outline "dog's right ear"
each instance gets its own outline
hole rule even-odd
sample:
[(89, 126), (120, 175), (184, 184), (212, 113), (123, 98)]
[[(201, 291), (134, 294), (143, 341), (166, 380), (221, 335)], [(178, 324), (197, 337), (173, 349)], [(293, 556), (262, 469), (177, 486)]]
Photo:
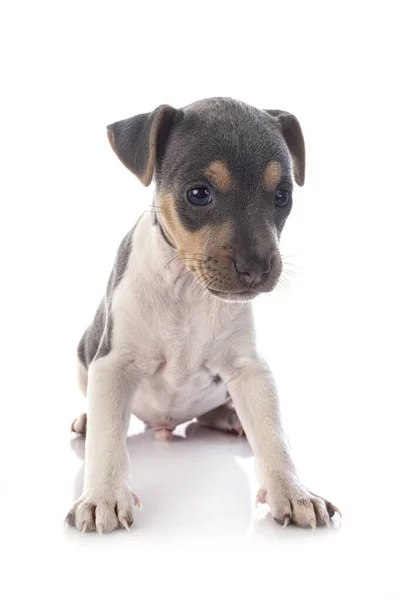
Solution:
[(294, 174), (296, 183), (300, 186), (304, 186), (305, 174), (305, 146), (302, 131), (299, 123), (296, 117), (292, 114), (288, 112), (280, 110), (267, 110), (266, 112), (277, 120), (282, 134), (290, 152), (293, 160)]
[(123, 164), (139, 178), (143, 185), (148, 186), (152, 181), (155, 165), (161, 161), (170, 130), (174, 121), (180, 112), (169, 105), (161, 105), (152, 112), (138, 115), (134, 117), (111, 124), (107, 128), (108, 139), (114, 151)]

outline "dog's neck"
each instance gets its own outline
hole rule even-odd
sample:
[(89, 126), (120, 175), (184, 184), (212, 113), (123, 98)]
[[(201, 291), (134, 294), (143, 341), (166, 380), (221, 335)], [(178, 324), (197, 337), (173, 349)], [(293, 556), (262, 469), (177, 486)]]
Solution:
[(175, 249), (175, 247), (171, 240), (168, 237), (157, 215), (157, 211), (155, 207), (153, 207), (153, 225), (157, 226), (159, 228), (161, 235), (164, 240), (171, 248)]
[(135, 250), (134, 254), (138, 262), (137, 268), (152, 287), (159, 287), (159, 293), (179, 298), (181, 302), (186, 300), (191, 303), (198, 303), (209, 307), (210, 314), (228, 316), (233, 315), (244, 308), (245, 304), (225, 302), (212, 295), (188, 268), (164, 230), (160, 219), (153, 209), (144, 213), (138, 222), (134, 237)]

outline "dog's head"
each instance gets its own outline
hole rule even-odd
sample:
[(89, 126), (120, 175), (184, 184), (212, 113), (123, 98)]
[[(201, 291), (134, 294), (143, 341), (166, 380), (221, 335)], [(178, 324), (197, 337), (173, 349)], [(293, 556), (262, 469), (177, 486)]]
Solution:
[(156, 185), (155, 209), (165, 235), (188, 267), (211, 293), (225, 300), (246, 301), (262, 292), (272, 291), (278, 281), (283, 268), (278, 247), (280, 235), (292, 205), (293, 177), (298, 185), (303, 185), (305, 174), (305, 147), (300, 125), (292, 114), (276, 110), (260, 110), (230, 98), (214, 98), (197, 102), (178, 110), (164, 104), (152, 112), (112, 124), (108, 128), (109, 140), (118, 157), (147, 187), (154, 177)]

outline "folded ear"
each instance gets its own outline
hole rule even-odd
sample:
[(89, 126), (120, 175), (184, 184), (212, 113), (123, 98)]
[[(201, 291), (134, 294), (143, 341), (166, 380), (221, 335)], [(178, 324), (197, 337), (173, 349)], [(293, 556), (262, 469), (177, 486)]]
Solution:
[(108, 126), (107, 131), (108, 138), (114, 151), (123, 164), (136, 175), (145, 186), (150, 185), (156, 163), (161, 161), (167, 139), (174, 120), (179, 111), (168, 105), (161, 105), (151, 113), (141, 114), (125, 120), (119, 121)]
[(285, 111), (277, 110), (267, 110), (266, 112), (276, 119), (278, 122), (283, 136), (291, 154), (293, 162), (295, 182), (300, 186), (304, 185), (305, 175), (305, 146), (302, 131), (299, 123), (296, 117), (292, 114)]

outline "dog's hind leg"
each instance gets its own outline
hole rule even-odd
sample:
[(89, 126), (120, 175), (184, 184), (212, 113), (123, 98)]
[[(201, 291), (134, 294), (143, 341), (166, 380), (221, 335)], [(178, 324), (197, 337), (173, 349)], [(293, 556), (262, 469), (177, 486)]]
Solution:
[(82, 413), (79, 417), (75, 419), (71, 425), (71, 431), (79, 434), (84, 435), (86, 434), (87, 422), (87, 415), (86, 413)]
[[(104, 297), (99, 305), (94, 318), (91, 324), (85, 331), (77, 347), (77, 367), (78, 385), (81, 392), (86, 398), (88, 381), (88, 367), (96, 355), (103, 339), (107, 343), (108, 336), (106, 314), (106, 302)], [(85, 412), (72, 422), (71, 431), (82, 435), (86, 435), (87, 423), (87, 416)]]
[(240, 437), (244, 435), (244, 431), (238, 416), (234, 408), (231, 400), (229, 399), (226, 403), (198, 417), (197, 420), (201, 425), (211, 428), (217, 429), (225, 432), (237, 434)]

